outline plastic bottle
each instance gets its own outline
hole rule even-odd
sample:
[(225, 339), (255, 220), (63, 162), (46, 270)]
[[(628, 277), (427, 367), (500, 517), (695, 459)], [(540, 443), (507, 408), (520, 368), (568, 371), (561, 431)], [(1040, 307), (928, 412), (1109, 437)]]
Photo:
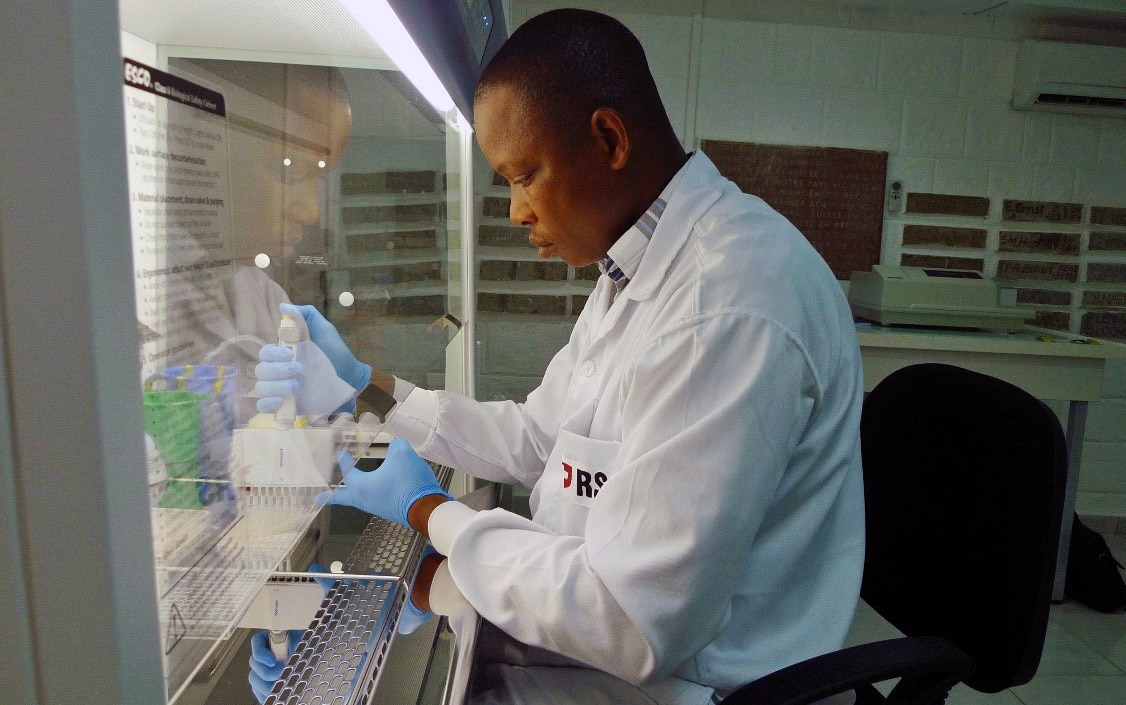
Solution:
[[(278, 334), (279, 344), (290, 349), (293, 354), (293, 360), (297, 361), (298, 356), (297, 349), (302, 337), (302, 331), (292, 316), (288, 314), (282, 314)], [(276, 428), (280, 430), (289, 430), (293, 428), (296, 422), (296, 399), (292, 393), (284, 397), (281, 407), (277, 411), (275, 416)]]

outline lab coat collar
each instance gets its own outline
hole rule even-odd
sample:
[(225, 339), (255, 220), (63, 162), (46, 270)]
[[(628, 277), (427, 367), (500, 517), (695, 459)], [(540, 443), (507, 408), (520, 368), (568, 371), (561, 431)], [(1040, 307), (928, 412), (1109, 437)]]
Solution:
[(680, 251), (688, 240), (688, 235), (698, 219), (719, 199), (726, 181), (708, 157), (701, 150), (696, 150), (674, 179), (680, 179), (667, 200), (666, 206), (635, 274), (620, 295), (638, 301), (647, 299), (654, 295), (664, 281), (666, 273)]

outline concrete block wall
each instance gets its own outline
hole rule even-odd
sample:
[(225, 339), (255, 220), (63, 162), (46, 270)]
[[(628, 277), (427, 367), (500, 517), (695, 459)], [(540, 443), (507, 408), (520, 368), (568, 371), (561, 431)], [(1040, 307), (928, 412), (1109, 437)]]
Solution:
[[(587, 7), (615, 15), (634, 31), (644, 45), (668, 111), (685, 146), (692, 149), (703, 139), (880, 150), (888, 152), (888, 181), (901, 181), (909, 193), (977, 196), (991, 199), (990, 224), (982, 225), (996, 250), (1003, 200), (1014, 199), (1083, 204), (1086, 224), (1091, 206), (1126, 207), (1126, 119), (1015, 111), (1009, 106), (1018, 41), (1032, 31), (1040, 38), (1052, 38), (1054, 29), (1000, 19), (852, 9), (817, 3), (773, 0), (708, 2), (708, 16), (700, 16), (693, 2), (618, 3), (577, 0), (558, 2), (511, 0), (511, 27), (540, 12), (565, 5)], [(1102, 400), (1089, 406), (1078, 507), (1085, 514), (1126, 516), (1126, 362), (1110, 365)], [(495, 396), (507, 394), (502, 375), (527, 382), (540, 375), (548, 357), (537, 354), (490, 359), (496, 349), (482, 341), (481, 372), (497, 379), (482, 386)], [(569, 322), (526, 321), (514, 326), (502, 320), (482, 323), (482, 336), (522, 333), (518, 350), (541, 346), (553, 351), (565, 343)], [(903, 242), (904, 226), (921, 220), (890, 213), (885, 219), (881, 259), (890, 263), (920, 251)], [(966, 218), (936, 215), (921, 219), (926, 226), (967, 227)], [(1126, 261), (1120, 252), (1103, 258), (1113, 263)], [(1114, 293), (1126, 288), (1120, 281), (1105, 287)], [(1084, 250), (1077, 259), (1085, 266), (1089, 258)], [(1106, 43), (1122, 43), (1122, 37), (1108, 37)], [(965, 254), (954, 246), (945, 255)], [(1068, 325), (1078, 326), (1079, 315), (1073, 315)], [(1081, 315), (1081, 298), (1072, 308)]]
[[(446, 270), (445, 139), (430, 122), (420, 119), (415, 108), (371, 72), (348, 72), (353, 95), (379, 95), (382, 107), (375, 118), (365, 115), (348, 147), (338, 180), (331, 186), (327, 211), (335, 215), (330, 230), (336, 237), (332, 249), (348, 267), (335, 268), (329, 287), (328, 310), (348, 344), (367, 362), (419, 385), (429, 385), (434, 373), (444, 371), (447, 333), (433, 324), (446, 312)], [(356, 294), (353, 306), (339, 304), (338, 295), (345, 290)], [(405, 135), (388, 139), (387, 134)]]

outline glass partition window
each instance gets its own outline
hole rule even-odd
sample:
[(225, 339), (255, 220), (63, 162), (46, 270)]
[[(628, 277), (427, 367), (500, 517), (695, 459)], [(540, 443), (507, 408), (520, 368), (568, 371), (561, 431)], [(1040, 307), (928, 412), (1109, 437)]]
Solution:
[[(397, 71), (201, 58), (173, 58), (161, 69), (125, 57), (125, 105), (136, 289), (157, 582), (168, 695), (176, 701), (195, 674), (240, 624), (259, 589), (276, 570), (304, 570), (318, 507), (317, 496), (339, 482), (335, 450), (375, 456), (386, 438), (355, 412), (354, 389), (336, 376), (332, 361), (309, 342), (305, 320), (283, 320), (281, 304), (307, 305), (332, 323), (359, 359), (428, 388), (445, 388), (448, 347), (460, 324), (459, 254), (460, 168), (449, 156), (462, 139), (455, 114), (437, 114)], [(259, 409), (255, 386), (260, 350), (266, 343), (288, 345), (304, 368), (298, 392), (276, 409)]]

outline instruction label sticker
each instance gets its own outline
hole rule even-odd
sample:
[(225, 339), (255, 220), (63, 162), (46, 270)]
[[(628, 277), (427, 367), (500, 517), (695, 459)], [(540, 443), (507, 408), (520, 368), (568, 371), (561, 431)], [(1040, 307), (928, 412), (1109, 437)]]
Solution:
[(126, 139), (138, 330), (142, 331), (140, 354), (143, 378), (148, 379), (165, 367), (202, 362), (215, 343), (234, 334), (229, 313), (216, 303), (223, 301), (223, 282), (231, 270), (229, 157), (226, 103), (221, 93), (126, 57), (123, 62)]

